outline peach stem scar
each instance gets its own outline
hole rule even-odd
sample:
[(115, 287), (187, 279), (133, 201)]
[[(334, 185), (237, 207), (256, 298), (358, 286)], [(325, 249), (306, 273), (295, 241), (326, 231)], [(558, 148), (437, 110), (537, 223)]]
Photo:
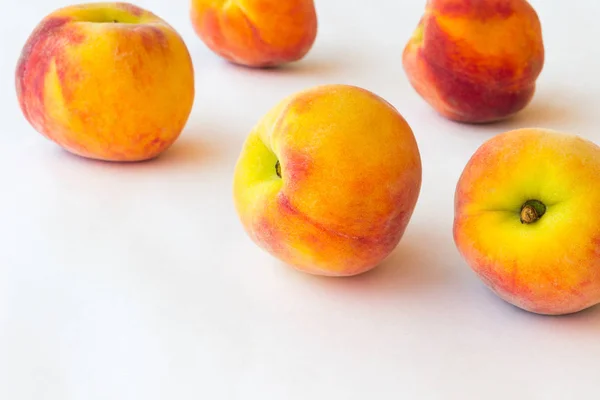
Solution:
[(546, 207), (543, 203), (538, 200), (529, 200), (525, 202), (521, 208), (520, 215), (520, 220), (522, 224), (531, 224), (537, 221), (544, 215), (546, 211)]

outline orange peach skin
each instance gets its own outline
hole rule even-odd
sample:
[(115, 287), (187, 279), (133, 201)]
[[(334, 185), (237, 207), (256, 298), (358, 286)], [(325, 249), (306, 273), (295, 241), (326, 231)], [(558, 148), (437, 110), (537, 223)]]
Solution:
[(272, 67), (302, 59), (313, 46), (317, 33), (317, 17), (313, 0), (192, 0), (191, 11), (192, 24), (197, 34), (212, 51), (231, 62), (251, 67)]
[(402, 237), (418, 198), (421, 182), (421, 162), (418, 148), (412, 130), (400, 114), (386, 101), (366, 90), (346, 85), (326, 85), (306, 90), (288, 97), (271, 110), (249, 135), (235, 169), (234, 196), (236, 209), (246, 231), (258, 245), (286, 263), (308, 273), (331, 276), (350, 276), (365, 272), (375, 267), (390, 254)]
[(543, 68), (545, 54), (540, 21), (536, 12), (526, 0), (428, 0), (425, 13), (413, 36), (404, 49), (403, 58), (404, 69), (411, 84), (424, 100), (443, 116), (452, 120), (469, 123), (485, 123), (507, 118), (519, 112), (529, 104), (534, 94), (536, 81)]
[[(593, 143), (573, 135), (540, 129), (521, 129), (496, 136), (479, 148), (468, 163), (457, 185), (455, 203), (454, 238), (460, 253), (484, 283), (504, 300), (525, 310), (540, 314), (558, 315), (576, 312), (600, 303), (600, 176), (600, 148)], [(538, 200), (546, 205), (545, 213), (533, 224), (521, 223), (520, 214), (521, 206), (531, 200)]]
[(191, 59), (183, 40), (166, 22), (149, 12), (127, 3), (96, 3), (70, 6), (56, 11), (45, 18), (32, 33), (24, 47), (16, 69), (16, 91), (23, 114), (35, 129), (68, 151), (84, 157), (112, 161), (138, 161), (153, 158), (165, 150), (178, 138), (188, 119), (194, 98), (194, 73)]

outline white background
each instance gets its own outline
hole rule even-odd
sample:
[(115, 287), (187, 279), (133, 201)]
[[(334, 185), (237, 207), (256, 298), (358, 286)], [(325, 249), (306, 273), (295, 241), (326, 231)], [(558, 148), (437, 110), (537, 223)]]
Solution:
[[(208, 51), (192, 31), (186, 1), (140, 0), (136, 3), (159, 14), (179, 30), (193, 54), (198, 92), (190, 122), (174, 147), (154, 162), (124, 165), (88, 161), (68, 154), (32, 130), (19, 110), (14, 87), (14, 70), (20, 50), (32, 29), (44, 16), (68, 1), (1, 0), (0, 56), (0, 184), (0, 399), (84, 399), (274, 399), (587, 399), (598, 398), (600, 391), (600, 306), (568, 317), (543, 317), (523, 312), (498, 299), (486, 289), (460, 258), (452, 240), (453, 191), (462, 168), (478, 146), (493, 135), (512, 128), (539, 126), (576, 133), (600, 143), (600, 55), (598, 49), (600, 1), (534, 0), (543, 25), (547, 56), (534, 102), (511, 121), (485, 126), (467, 126), (446, 121), (433, 112), (410, 87), (401, 66), (401, 53), (424, 8), (425, 1), (369, 0), (317, 0), (320, 28), (316, 45), (304, 61), (279, 70), (260, 71), (231, 66)], [(231, 197), (232, 170), (246, 135), (266, 111), (288, 94), (322, 83), (349, 83), (374, 91), (395, 105), (414, 129), (423, 159), (423, 187), (415, 214), (401, 243), (389, 259), (373, 272), (350, 279), (319, 278), (299, 273), (265, 254), (246, 237), (236, 216)]]

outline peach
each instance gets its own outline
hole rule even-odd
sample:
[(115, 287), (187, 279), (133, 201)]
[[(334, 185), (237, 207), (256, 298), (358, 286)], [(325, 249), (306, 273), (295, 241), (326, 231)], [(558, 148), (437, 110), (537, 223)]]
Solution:
[(419, 150), (411, 128), (395, 108), (381, 98), (364, 89), (345, 85), (325, 85), (311, 88), (289, 96), (268, 112), (249, 134), (235, 168), (234, 185), (235, 207), (245, 230), (255, 243), (281, 261), (307, 273), (331, 276), (348, 276), (360, 274), (376, 267), (386, 258), (399, 242), (411, 217), (419, 195), (421, 182), (421, 162)]
[(537, 13), (526, 0), (428, 0), (425, 13), (403, 52), (403, 66), (410, 83), (422, 98), (441, 115), (451, 120), (468, 123), (485, 123), (504, 119), (514, 115), (526, 107), (533, 98), (537, 79), (542, 70), (545, 58), (541, 26)]
[(300, 60), (309, 52), (313, 45), (317, 34), (317, 17), (313, 0), (192, 0), (191, 11), (192, 24), (197, 34), (210, 50), (230, 62), (250, 67), (272, 67)]
[(521, 129), (501, 134), (489, 140), (480, 147), (467, 164), (457, 185), (455, 203), (454, 238), (458, 249), (471, 268), (484, 283), (502, 299), (525, 310), (540, 314), (558, 315), (576, 312), (600, 303), (600, 186), (600, 147), (576, 135), (541, 129)]
[(192, 62), (185, 43), (175, 30), (156, 15), (128, 3), (92, 3), (70, 6), (56, 10), (41, 21), (29, 37), (22, 51), (16, 70), (16, 89), (21, 109), (25, 117), (36, 130), (69, 152), (89, 158), (113, 161), (138, 161), (153, 158), (171, 146), (180, 134), (187, 122), (194, 99), (194, 74)]

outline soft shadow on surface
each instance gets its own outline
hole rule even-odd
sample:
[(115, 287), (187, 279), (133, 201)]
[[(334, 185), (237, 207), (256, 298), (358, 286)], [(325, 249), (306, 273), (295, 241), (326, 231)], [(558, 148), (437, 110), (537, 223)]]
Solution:
[(176, 142), (166, 151), (153, 160), (147, 161), (160, 165), (180, 166), (187, 165), (194, 166), (208, 163), (217, 162), (220, 157), (220, 150), (216, 145), (201, 137), (182, 137)]
[(535, 100), (520, 113), (514, 116), (510, 122), (520, 125), (539, 126), (539, 125), (546, 126), (567, 124), (572, 121), (578, 118), (577, 111), (575, 107), (562, 104), (556, 99), (546, 97)]
[(307, 59), (296, 62), (285, 64), (275, 67), (268, 67), (258, 68), (245, 66), (228, 62), (224, 60), (222, 61), (225, 65), (224, 67), (236, 72), (245, 73), (253, 75), (298, 76), (298, 77), (307, 76), (326, 76), (335, 74), (344, 67), (339, 60), (331, 59), (321, 59)]
[(555, 319), (560, 318), (564, 319), (564, 324), (570, 326), (581, 326), (594, 327), (600, 335), (600, 305), (596, 305), (598, 306), (591, 307), (578, 313), (573, 314), (560, 317), (552, 317)]
[(359, 68), (372, 68), (372, 64), (365, 62), (363, 54), (357, 53), (355, 49), (350, 47), (346, 48), (336, 47), (320, 47), (312, 50), (302, 59), (297, 61), (285, 63), (278, 66), (270, 67), (250, 67), (220, 59), (220, 68), (231, 72), (247, 74), (257, 76), (304, 77), (313, 76), (318, 78), (344, 75), (349, 71)]
[(428, 243), (438, 243), (448, 238), (441, 238), (439, 234), (427, 234), (423, 232), (406, 234), (392, 254), (377, 267), (370, 271), (353, 277), (318, 277), (298, 272), (301, 276), (305, 274), (310, 284), (316, 284), (327, 290), (339, 290), (353, 295), (380, 296), (388, 296), (392, 294), (400, 296), (408, 296), (412, 293), (426, 291), (434, 291), (441, 286), (450, 285), (461, 285), (459, 277), (453, 273), (452, 267), (447, 263), (448, 257), (444, 251), (437, 251), (435, 247), (429, 246)]
[(352, 277), (320, 277), (293, 270), (284, 264), (275, 266), (286, 274), (294, 274), (294, 279), (303, 279), (307, 285), (313, 286), (319, 291), (326, 292), (335, 297), (358, 299), (400, 299), (413, 300), (424, 295), (427, 297), (439, 293), (444, 297), (456, 293), (462, 293), (460, 301), (473, 302), (472, 306), (465, 303), (464, 307), (480, 312), (482, 307), (486, 307), (485, 313), (503, 315), (510, 314), (510, 318), (515, 318), (521, 322), (539, 324), (563, 331), (586, 335), (600, 333), (600, 305), (572, 314), (560, 316), (548, 316), (531, 313), (514, 306), (502, 300), (473, 275), (471, 279), (465, 279), (464, 271), (469, 267), (461, 261), (461, 266), (456, 265), (457, 258), (452, 247), (435, 245), (451, 239), (441, 233), (417, 231), (410, 231), (403, 239), (395, 250), (380, 266), (366, 273)]
[(582, 332), (589, 332), (591, 331), (600, 334), (600, 305), (594, 306), (586, 309), (579, 312), (565, 315), (546, 315), (534, 314), (507, 303), (507, 307), (512, 307), (512, 311), (520, 317), (523, 318), (531, 318), (535, 319), (537, 323), (550, 324), (559, 329), (573, 329)]
[(184, 133), (172, 146), (156, 157), (148, 160), (132, 162), (119, 162), (90, 159), (73, 154), (57, 146), (54, 147), (62, 161), (86, 164), (105, 168), (126, 169), (136, 170), (143, 169), (171, 168), (194, 167), (199, 167), (203, 165), (215, 163), (221, 158), (221, 149), (201, 134), (196, 135)]
[(533, 313), (520, 308), (502, 299), (483, 283), (480, 279), (476, 278), (478, 286), (473, 300), (485, 305), (487, 311), (492, 314), (496, 314), (505, 318), (513, 320), (520, 323), (532, 324), (556, 333), (560, 333), (588, 335), (592, 334), (595, 336), (600, 333), (600, 305), (594, 306), (576, 313), (561, 315), (545, 315)]
[[(563, 99), (558, 94), (554, 96), (546, 94), (544, 97), (536, 98), (525, 108), (518, 113), (506, 119), (487, 123), (475, 124), (455, 122), (458, 126), (466, 127), (465, 131), (475, 132), (494, 133), (524, 128), (529, 128), (566, 129), (573, 121), (577, 121), (580, 117), (575, 107)], [(438, 114), (438, 118), (443, 118)]]
[(504, 121), (490, 124), (491, 128), (495, 125), (505, 127), (508, 129), (517, 129), (523, 127), (541, 127), (550, 128), (553, 126), (563, 126), (578, 118), (575, 108), (561, 105), (558, 100), (554, 100), (546, 97), (533, 102), (519, 113)]

